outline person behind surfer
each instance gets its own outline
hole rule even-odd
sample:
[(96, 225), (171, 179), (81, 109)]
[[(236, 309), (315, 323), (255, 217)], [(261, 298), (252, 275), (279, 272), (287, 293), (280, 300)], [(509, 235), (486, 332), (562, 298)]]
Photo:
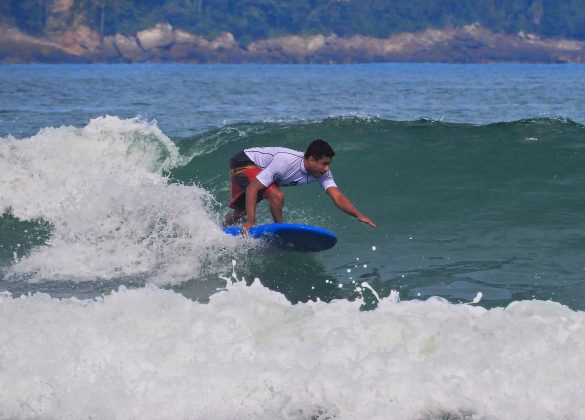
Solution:
[(336, 206), (346, 213), (357, 218), (361, 222), (376, 227), (372, 220), (360, 212), (338, 188), (329, 169), (335, 153), (331, 146), (324, 140), (318, 139), (310, 143), (305, 153), (282, 147), (259, 147), (246, 149), (235, 154), (230, 161), (231, 200), (228, 206), (234, 210), (227, 214), (224, 221), (225, 226), (236, 224), (246, 215), (247, 219), (243, 226), (243, 230), (247, 231), (250, 227), (256, 225), (256, 213), (257, 203), (264, 199), (268, 200), (270, 211), (275, 223), (283, 223), (283, 216), (284, 194), (280, 187), (302, 185), (318, 181)]

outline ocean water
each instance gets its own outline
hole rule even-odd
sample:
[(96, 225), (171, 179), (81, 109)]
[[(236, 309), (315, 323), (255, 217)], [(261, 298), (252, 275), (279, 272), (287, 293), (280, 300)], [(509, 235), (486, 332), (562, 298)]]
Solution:
[[(226, 65), (0, 65), (0, 285), (0, 397), (0, 418), (132, 418), (455, 419), (584, 418), (585, 342), (585, 67), (581, 65), (484, 65), (374, 64), (322, 66)], [(335, 232), (340, 240), (334, 249), (313, 255), (269, 249), (256, 241), (225, 236), (219, 228), (229, 198), (228, 157), (249, 146), (284, 146), (301, 150), (314, 138), (326, 138), (337, 152), (331, 169), (341, 190), (379, 226), (374, 230), (339, 212), (317, 185), (286, 189), (285, 221), (314, 224)], [(267, 206), (259, 205), (259, 222), (270, 222)]]

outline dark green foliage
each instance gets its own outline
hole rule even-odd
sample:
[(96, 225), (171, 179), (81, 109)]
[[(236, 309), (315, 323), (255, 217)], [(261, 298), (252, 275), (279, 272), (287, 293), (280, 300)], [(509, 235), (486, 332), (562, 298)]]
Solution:
[[(496, 32), (513, 33), (523, 31), (549, 37), (559, 37), (585, 39), (585, 0), (331, 0), (76, 0), (72, 13), (81, 14), (88, 25), (104, 35), (119, 33), (132, 34), (158, 23), (169, 23), (177, 28), (212, 37), (223, 31), (230, 31), (242, 42), (290, 34), (336, 34), (340, 36), (350, 36), (358, 34), (379, 37), (386, 37), (396, 33), (463, 25), (477, 22)], [(14, 24), (24, 31), (33, 34), (45, 33), (52, 0), (1, 0), (0, 5), (0, 22)]]
[(6, 1), (0, 1), (0, 24), (4, 24), (13, 25), (14, 23), (14, 18), (12, 15), (10, 2)]
[[(0, 19), (4, 22), (17, 25), (23, 31), (35, 35), (41, 35), (45, 33), (46, 29), (49, 0), (0, 0), (0, 12), (2, 16)], [(7, 12), (7, 16), (3, 15)]]

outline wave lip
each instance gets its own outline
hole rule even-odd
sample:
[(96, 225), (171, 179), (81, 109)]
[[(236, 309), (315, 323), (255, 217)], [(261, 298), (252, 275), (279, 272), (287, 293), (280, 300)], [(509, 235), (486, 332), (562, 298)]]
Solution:
[(83, 203), (94, 195), (91, 190), (112, 179), (131, 185), (143, 181), (160, 182), (162, 171), (175, 165), (179, 154), (172, 142), (153, 123), (144, 122), (137, 118), (126, 120), (107, 116), (93, 119), (83, 128), (70, 127), (46, 128), (34, 136), (24, 139), (6, 138), (0, 141), (2, 165), (5, 169), (0, 176), (1, 199), (0, 208), (5, 209), (9, 208), (14, 215), (23, 219), (58, 217), (63, 207), (67, 206), (72, 199), (79, 203)]
[(46, 243), (33, 249), (27, 255), (18, 255), (11, 270), (14, 275), (32, 275), (34, 280), (62, 280), (85, 281), (147, 275), (152, 281), (176, 283), (192, 277), (204, 259), (211, 255), (209, 246), (227, 244), (209, 211), (213, 198), (202, 188), (169, 184), (164, 172), (180, 163), (180, 154), (174, 143), (158, 129), (155, 122), (145, 122), (138, 118), (126, 120), (107, 116), (93, 119), (83, 128), (67, 127), (47, 128), (32, 137), (20, 140), (10, 138), (0, 141), (0, 161), (5, 169), (0, 176), (0, 208), (23, 220), (41, 219), (51, 225), (51, 237)]

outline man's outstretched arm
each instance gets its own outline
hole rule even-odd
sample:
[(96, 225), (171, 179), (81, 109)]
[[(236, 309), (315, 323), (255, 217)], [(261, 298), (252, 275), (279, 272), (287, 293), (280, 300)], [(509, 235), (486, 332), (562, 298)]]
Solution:
[(369, 225), (372, 227), (376, 227), (372, 220), (361, 213), (341, 191), (336, 187), (331, 187), (326, 190), (327, 193), (338, 208), (348, 214), (357, 218), (361, 222)]

